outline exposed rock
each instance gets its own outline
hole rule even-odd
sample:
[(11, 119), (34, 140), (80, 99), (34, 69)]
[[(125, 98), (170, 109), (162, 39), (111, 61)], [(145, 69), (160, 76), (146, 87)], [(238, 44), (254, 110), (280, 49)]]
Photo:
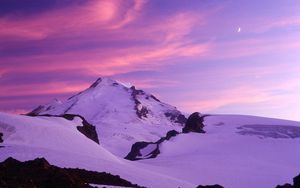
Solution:
[(200, 133), (205, 133), (204, 129), (203, 131), (204, 126), (203, 121), (205, 116), (200, 116), (200, 114), (199, 112), (195, 112), (189, 116), (183, 129), (182, 130), (183, 133), (195, 132)]
[(160, 102), (162, 102), (153, 95), (151, 95), (149, 96), (155, 100), (155, 101)]
[(295, 187), (300, 188), (300, 173), (299, 175), (293, 178), (294, 187), (297, 188)]
[(283, 185), (277, 185), (276, 188), (294, 188), (294, 186), (290, 184), (287, 183)]
[[(135, 161), (133, 160), (138, 160), (143, 159), (139, 157), (142, 157), (141, 150), (142, 149), (146, 147), (150, 144), (156, 144), (152, 142), (137, 142), (132, 145), (131, 150), (127, 155), (125, 158), (125, 159)], [(148, 157), (148, 158), (152, 158), (150, 157), (152, 156)]]
[(276, 188), (300, 188), (300, 173), (299, 175), (293, 178), (293, 185), (287, 183), (283, 185), (277, 185)]
[(142, 106), (141, 102), (137, 99), (137, 95), (142, 95), (146, 93), (142, 90), (138, 90), (133, 86), (129, 89), (131, 90), (131, 94), (133, 101), (134, 99), (135, 107), (134, 106), (136, 113), (139, 118), (147, 117), (148, 112), (149, 112), (147, 108), (143, 106)]
[(95, 88), (100, 82), (101, 84), (102, 78), (98, 78), (90, 87), (91, 88)]
[[(174, 137), (179, 134), (176, 130), (170, 130), (166, 135), (166, 137), (162, 137), (162, 138), (155, 142), (137, 142), (134, 144), (132, 146), (131, 150), (125, 158), (125, 159), (133, 161), (138, 160), (144, 159), (155, 158), (160, 154), (159, 145), (163, 142), (170, 139), (170, 138)], [(149, 152), (144, 155), (142, 154), (141, 150), (151, 146), (153, 147), (149, 148)]]
[(42, 158), (38, 158), (34, 160), (23, 162), (21, 162), (12, 158), (7, 158), (4, 162), (0, 163), (0, 187), (2, 188), (23, 187), (21, 188), (37, 187), (41, 188), (64, 187), (84, 188), (91, 187), (89, 184), (94, 184), (109, 185), (129, 187), (141, 187), (117, 176), (107, 173), (103, 172), (97, 172), (89, 171), (81, 169), (63, 168), (57, 167), (49, 164), (46, 159)]
[(42, 111), (44, 110), (44, 106), (40, 105), (39, 106), (35, 108), (35, 109), (25, 115), (32, 116), (37, 116), (37, 114), (38, 114)]
[(216, 184), (214, 185), (204, 185), (206, 186), (200, 185), (196, 187), (198, 188), (225, 188), (223, 186)]
[(169, 140), (170, 138), (174, 137), (179, 134), (176, 130), (173, 130), (169, 131), (166, 135), (165, 140)]
[(183, 114), (179, 114), (177, 117), (176, 123), (177, 122), (183, 124), (185, 124), (187, 120), (187, 119)]
[(3, 141), (3, 137), (2, 139), (3, 133), (0, 132), (0, 143), (4, 142)]
[[(154, 142), (143, 142), (145, 141), (140, 142), (136, 142), (136, 143), (132, 145), (131, 150), (124, 159), (135, 161), (133, 160), (139, 160), (153, 158), (158, 157), (156, 156), (160, 154), (160, 144), (169, 139), (179, 134), (176, 130), (172, 130), (167, 133), (165, 137), (160, 138), (158, 141)], [(206, 132), (203, 129), (204, 125), (203, 123), (204, 119), (207, 115), (200, 116), (198, 112), (194, 112), (196, 113), (191, 114), (187, 120), (184, 128), (183, 129), (183, 133), (193, 132), (204, 133)], [(177, 116), (176, 116), (172, 113), (166, 113), (164, 114), (172, 120), (179, 117)], [(145, 150), (144, 154), (140, 151)], [(184, 115), (181, 119), (185, 119)]]
[(165, 116), (170, 118), (170, 119), (176, 123), (179, 123), (183, 125), (185, 124), (187, 120), (185, 116), (182, 114), (175, 111), (176, 112), (167, 112), (166, 111)]
[[(143, 117), (147, 117), (147, 115), (149, 112), (149, 111), (145, 106), (141, 106), (141, 108), (137, 110), (137, 113), (140, 118)], [(137, 105), (139, 106), (142, 104)]]

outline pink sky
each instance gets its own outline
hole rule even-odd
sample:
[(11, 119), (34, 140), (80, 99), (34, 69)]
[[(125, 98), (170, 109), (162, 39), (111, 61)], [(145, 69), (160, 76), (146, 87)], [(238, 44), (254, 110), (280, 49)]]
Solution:
[(198, 111), (204, 113), (226, 113), (245, 114), (300, 120), (300, 2), (290, 0), (238, 1), (210, 1), (202, 0), (188, 1), (134, 0), (124, 1), (120, 0), (58, 1), (46, 0), (42, 2), (30, 1), (5, 0), (0, 2), (0, 110), (15, 113), (28, 111), (55, 98), (64, 99), (88, 87), (97, 77), (106, 76), (125, 82), (130, 82), (138, 87), (154, 94), (162, 100), (173, 105), (186, 112)]

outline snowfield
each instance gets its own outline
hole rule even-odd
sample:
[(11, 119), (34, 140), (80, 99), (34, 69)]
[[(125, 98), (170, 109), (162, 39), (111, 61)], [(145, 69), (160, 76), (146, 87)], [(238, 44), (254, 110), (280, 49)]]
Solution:
[(34, 159), (38, 157), (44, 157), (52, 164), (60, 167), (79, 168), (96, 171), (103, 172), (103, 171), (118, 175), (137, 184), (149, 187), (159, 187), (163, 184), (166, 187), (174, 187), (174, 185), (178, 185), (182, 187), (194, 187), (195, 185), (160, 173), (149, 170), (148, 165), (141, 164), (137, 164), (115, 156), (101, 146), (86, 137), (75, 128), (81, 122), (77, 119), (73, 121), (69, 121), (59, 117), (32, 117), (0, 113), (0, 131), (4, 134), (3, 138), (4, 142), (0, 146), (5, 146), (0, 148), (0, 161), (4, 161), (7, 157), (12, 157), (18, 160), (22, 161)]
[[(274, 119), (249, 116), (227, 115), (213, 115), (205, 118), (205, 134), (193, 133), (181, 134), (160, 145), (161, 154), (157, 158), (139, 161), (146, 164), (152, 165), (154, 170), (196, 184), (219, 184), (225, 187), (234, 188), (242, 187), (245, 188), (257, 187), (268, 188), (276, 187), (276, 185), (292, 182), (292, 177), (300, 173), (300, 139), (299, 137), (300, 123), (296, 122)], [(255, 129), (255, 133), (240, 134), (240, 127), (245, 127), (250, 128), (246, 125), (256, 125), (250, 127)], [(286, 132), (293, 137), (282, 136), (278, 137), (273, 135), (282, 135), (282, 132)]]
[[(95, 171), (112, 173), (139, 185), (154, 188), (171, 188), (175, 187), (190, 188), (200, 185), (208, 185), (219, 184), (227, 188), (275, 188), (277, 184), (291, 183), (293, 177), (300, 173), (300, 122), (251, 116), (235, 115), (211, 115), (204, 117), (205, 133), (181, 133), (159, 144), (160, 152), (156, 158), (133, 161), (123, 159), (130, 151), (132, 145), (136, 142), (155, 142), (165, 136), (167, 132), (174, 129), (181, 132), (183, 124), (182, 113), (172, 106), (162, 102), (151, 95), (132, 87), (128, 88), (110, 79), (99, 79), (91, 87), (63, 102), (56, 100), (33, 111), (30, 116), (0, 113), (0, 132), (4, 141), (0, 145), (0, 161), (4, 161), (8, 156), (22, 161), (44, 156), (51, 164), (61, 167), (78, 168)], [(58, 115), (71, 114), (80, 115), (95, 127), (100, 143), (98, 144), (81, 133), (76, 127), (85, 125), (80, 117), (69, 120), (62, 117), (54, 117), (38, 116), (45, 115)], [(157, 145), (151, 144), (140, 151), (143, 156), (149, 154)]]

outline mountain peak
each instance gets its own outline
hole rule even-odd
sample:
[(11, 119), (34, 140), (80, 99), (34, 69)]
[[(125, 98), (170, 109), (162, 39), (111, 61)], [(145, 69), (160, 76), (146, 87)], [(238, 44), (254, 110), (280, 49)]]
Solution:
[[(125, 155), (135, 141), (143, 140), (152, 142), (165, 135), (170, 129), (181, 130), (186, 120), (185, 116), (173, 106), (162, 102), (151, 94), (138, 89), (134, 86), (129, 87), (110, 78), (102, 77), (96, 80), (89, 88), (71, 97), (62, 103), (56, 102), (51, 105), (40, 106), (27, 115), (37, 116), (40, 115), (61, 116), (68, 114), (79, 115), (85, 118), (88, 122), (96, 127), (96, 130), (105, 145), (111, 145), (112, 151), (113, 152), (117, 151), (119, 155)], [(117, 138), (119, 144), (110, 143), (111, 137)], [(122, 150), (116, 149), (121, 147)]]
[(99, 77), (90, 87), (90, 88), (94, 88), (101, 84), (102, 85), (111, 85), (118, 84), (116, 81), (108, 77)]

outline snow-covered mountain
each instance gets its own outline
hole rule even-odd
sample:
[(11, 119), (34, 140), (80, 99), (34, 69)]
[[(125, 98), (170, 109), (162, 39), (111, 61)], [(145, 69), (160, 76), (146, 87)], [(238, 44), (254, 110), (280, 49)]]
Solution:
[[(300, 122), (250, 116), (236, 115), (209, 115), (201, 116), (199, 127), (205, 131), (194, 132), (186, 131), (182, 132), (186, 118), (173, 106), (163, 103), (150, 94), (122, 84), (107, 78), (100, 78), (91, 87), (63, 102), (55, 100), (32, 111), (27, 115), (15, 115), (0, 113), (0, 162), (10, 157), (23, 161), (43, 157), (52, 164), (60, 167), (77, 168), (101, 172), (108, 172), (143, 186), (156, 188), (160, 187), (169, 188), (173, 187), (192, 188), (198, 185), (209, 185), (218, 184), (230, 188), (275, 188), (277, 184), (291, 183), (293, 178), (300, 173)], [(138, 153), (140, 161), (131, 161), (123, 158), (131, 151), (131, 146), (137, 142), (146, 143)], [(159, 152), (154, 153), (153, 158), (149, 158), (149, 153), (158, 148)]]
[(184, 115), (174, 107), (158, 100), (156, 97), (141, 90), (138, 90), (133, 86), (129, 88), (118, 82), (108, 78), (99, 78), (96, 82), (91, 85), (88, 89), (73, 96), (66, 101), (62, 102), (56, 100), (46, 105), (40, 106), (28, 114), (33, 116), (42, 115), (55, 115), (74, 114), (83, 116), (88, 122), (95, 126), (102, 146), (120, 157), (125, 157), (130, 149), (132, 144), (138, 141), (154, 141), (165, 135), (170, 129), (181, 130), (184, 124), (186, 119)]

